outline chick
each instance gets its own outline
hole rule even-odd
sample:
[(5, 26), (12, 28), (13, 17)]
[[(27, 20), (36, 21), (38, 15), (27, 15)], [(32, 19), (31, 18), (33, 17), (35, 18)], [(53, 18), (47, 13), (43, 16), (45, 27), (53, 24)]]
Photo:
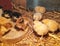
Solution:
[(49, 30), (49, 31), (53, 32), (57, 31), (58, 27), (59, 29), (59, 25), (56, 21), (49, 19), (43, 19), (42, 22), (48, 26)]
[(34, 12), (41, 13), (45, 13), (46, 12), (46, 8), (42, 6), (36, 6), (34, 10), (36, 11)]
[(8, 19), (11, 19), (12, 17), (12, 11), (8, 10), (4, 10), (4, 12), (2, 16)]
[(2, 25), (9, 22), (9, 20), (3, 17), (0, 17), (0, 24)]
[(22, 14), (17, 12), (13, 12), (13, 16), (17, 18), (19, 18)]
[(34, 13), (33, 18), (35, 20), (41, 20), (42, 18), (42, 14), (40, 13)]
[(17, 20), (21, 15), (21, 13), (15, 12), (13, 12), (12, 19), (13, 22), (16, 22)]
[(3, 26), (1, 26), (0, 31), (0, 35), (2, 35), (6, 32), (9, 31)]
[(19, 17), (16, 22), (16, 27), (20, 29), (25, 30), (28, 25), (29, 18), (25, 17)]
[(34, 21), (34, 25), (33, 26), (34, 30), (38, 35), (42, 35), (42, 36), (47, 34), (48, 32), (48, 27), (44, 24), (43, 23), (38, 21)]

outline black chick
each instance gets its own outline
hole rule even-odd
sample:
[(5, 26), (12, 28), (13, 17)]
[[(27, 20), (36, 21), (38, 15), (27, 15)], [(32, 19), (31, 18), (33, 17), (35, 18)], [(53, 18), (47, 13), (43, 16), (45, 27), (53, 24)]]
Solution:
[(4, 12), (2, 16), (8, 19), (11, 18), (12, 18), (12, 13), (13, 15), (12, 11), (8, 10), (4, 10)]
[(13, 12), (13, 16), (17, 18), (19, 18), (20, 15), (21, 17), (21, 13), (15, 12)]
[(13, 12), (12, 19), (13, 22), (16, 22), (17, 18), (18, 18), (22, 15), (21, 14), (17, 12)]

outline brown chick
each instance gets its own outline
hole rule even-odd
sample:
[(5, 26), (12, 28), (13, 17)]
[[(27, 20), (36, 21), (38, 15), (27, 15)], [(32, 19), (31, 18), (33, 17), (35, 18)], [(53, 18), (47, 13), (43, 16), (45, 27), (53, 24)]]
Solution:
[(16, 22), (16, 26), (20, 29), (25, 30), (28, 25), (29, 21), (30, 20), (26, 17), (22, 17), (18, 18), (18, 20)]

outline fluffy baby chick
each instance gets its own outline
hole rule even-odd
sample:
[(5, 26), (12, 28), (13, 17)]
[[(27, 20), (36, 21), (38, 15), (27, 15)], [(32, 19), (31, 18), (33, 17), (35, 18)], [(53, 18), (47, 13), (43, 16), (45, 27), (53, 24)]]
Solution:
[(36, 6), (34, 10), (36, 11), (34, 12), (36, 12), (39, 13), (37, 12), (41, 13), (45, 13), (46, 9), (45, 7), (41, 6)]
[(1, 26), (0, 31), (0, 35), (2, 35), (6, 32), (9, 31), (3, 26)]
[(38, 35), (42, 35), (42, 36), (47, 34), (48, 32), (48, 27), (44, 24), (43, 23), (38, 21), (34, 21), (34, 25), (33, 26), (34, 30)]
[(59, 25), (56, 21), (49, 19), (43, 19), (42, 22), (48, 26), (49, 30), (49, 31), (54, 32), (58, 29)]
[(33, 18), (35, 20), (41, 20), (42, 18), (42, 14), (40, 13), (34, 13)]
[(2, 16), (3, 17), (4, 17), (11, 20), (11, 19), (13, 15), (12, 16), (13, 12), (9, 10), (4, 10), (4, 12)]
[(9, 20), (3, 17), (0, 17), (0, 24), (2, 25), (9, 22)]

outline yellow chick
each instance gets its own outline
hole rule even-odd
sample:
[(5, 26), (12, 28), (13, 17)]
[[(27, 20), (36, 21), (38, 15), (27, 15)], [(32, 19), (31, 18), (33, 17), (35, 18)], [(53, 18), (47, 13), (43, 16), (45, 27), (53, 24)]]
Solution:
[(9, 22), (9, 20), (3, 17), (0, 17), (0, 24), (2, 25), (8, 22)]
[(42, 14), (40, 13), (34, 13), (33, 18), (35, 20), (41, 20), (42, 18)]
[(1, 34), (3, 34), (8, 31), (4, 26), (1, 26), (0, 30)]
[(46, 12), (46, 8), (42, 6), (36, 6), (34, 10), (36, 11), (34, 12), (41, 13), (45, 13)]
[(34, 25), (33, 26), (34, 30), (38, 35), (42, 35), (42, 36), (47, 34), (48, 32), (48, 27), (44, 24), (43, 23), (38, 21), (34, 21)]
[(55, 21), (50, 19), (43, 19), (42, 22), (48, 26), (49, 30), (49, 31), (54, 32), (59, 28), (59, 24)]

